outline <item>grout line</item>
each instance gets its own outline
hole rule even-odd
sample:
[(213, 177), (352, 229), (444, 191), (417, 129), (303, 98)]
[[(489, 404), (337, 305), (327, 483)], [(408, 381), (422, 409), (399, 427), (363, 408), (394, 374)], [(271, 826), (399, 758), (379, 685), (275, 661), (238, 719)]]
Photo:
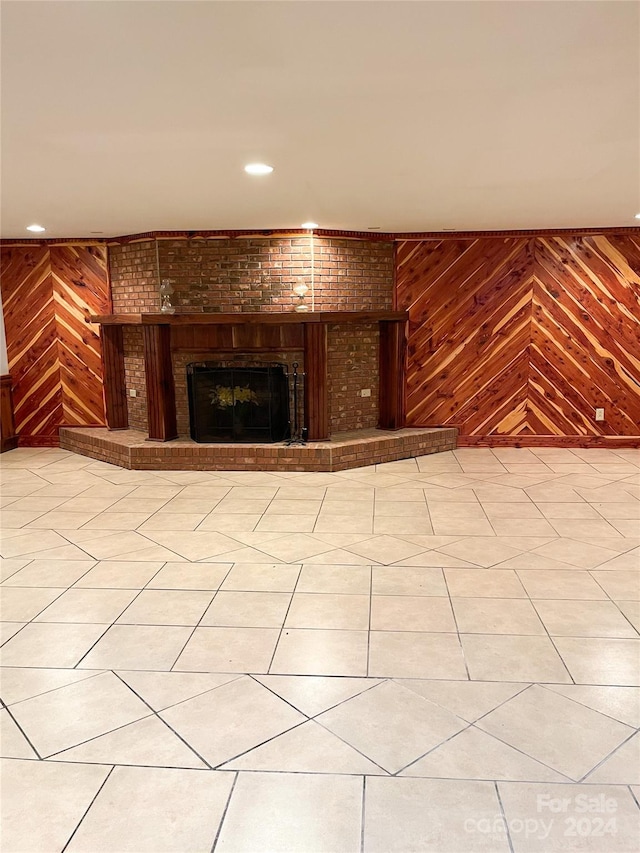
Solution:
[(364, 774), (362, 778), (363, 786), (362, 790), (361, 813), (361, 826), (360, 849), (361, 853), (364, 853), (365, 843), (365, 833), (366, 811), (366, 780), (367, 778)]
[(494, 787), (503, 821), (504, 828), (509, 846), (510, 853), (514, 853), (514, 848), (510, 833), (508, 820), (507, 820), (502, 800), (497, 781), (494, 781)]
[(240, 774), (236, 772), (235, 776), (231, 785), (228, 797), (212, 844), (210, 853), (213, 853), (218, 843), (224, 822), (225, 821), (232, 797)]
[(60, 853), (65, 853), (68, 847), (96, 800), (114, 771), (115, 769), (115, 765), (110, 769), (101, 785), (99, 787), (95, 795), (92, 799), (69, 838), (63, 847)]

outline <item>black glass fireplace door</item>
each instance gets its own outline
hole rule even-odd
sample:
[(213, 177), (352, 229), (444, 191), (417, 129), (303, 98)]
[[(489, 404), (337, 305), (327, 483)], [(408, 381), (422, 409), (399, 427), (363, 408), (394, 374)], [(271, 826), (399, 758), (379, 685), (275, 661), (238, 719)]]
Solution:
[(289, 381), (283, 365), (240, 367), (222, 367), (210, 362), (187, 364), (188, 394), (191, 438), (198, 443), (270, 443), (284, 441), (290, 435), (289, 416)]

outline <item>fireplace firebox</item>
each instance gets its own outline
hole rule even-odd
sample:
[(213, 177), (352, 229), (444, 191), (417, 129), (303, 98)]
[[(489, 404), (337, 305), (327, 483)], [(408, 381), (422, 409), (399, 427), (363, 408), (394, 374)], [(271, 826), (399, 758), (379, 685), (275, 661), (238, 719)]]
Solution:
[(191, 438), (198, 443), (270, 443), (283, 441), (290, 436), (289, 393), (289, 380), (283, 364), (236, 367), (223, 366), (215, 362), (195, 362), (187, 365), (188, 394)]

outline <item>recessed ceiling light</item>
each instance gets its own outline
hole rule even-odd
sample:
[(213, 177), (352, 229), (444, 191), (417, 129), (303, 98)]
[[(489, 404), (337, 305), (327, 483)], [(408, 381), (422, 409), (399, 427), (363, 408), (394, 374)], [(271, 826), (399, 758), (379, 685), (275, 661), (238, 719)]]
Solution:
[(273, 171), (273, 167), (263, 163), (251, 163), (244, 167), (245, 172), (251, 175), (265, 175), (270, 173)]
[(635, 215), (636, 220), (637, 219), (640, 219), (640, 213), (639, 213)]
[(309, 222), (302, 223), (301, 227), (307, 229), (314, 229), (319, 227), (317, 223), (309, 221)]
[(42, 226), (38, 224), (33, 224), (29, 226), (25, 229), (31, 232), (38, 232), (36, 233), (44, 232), (46, 229)]

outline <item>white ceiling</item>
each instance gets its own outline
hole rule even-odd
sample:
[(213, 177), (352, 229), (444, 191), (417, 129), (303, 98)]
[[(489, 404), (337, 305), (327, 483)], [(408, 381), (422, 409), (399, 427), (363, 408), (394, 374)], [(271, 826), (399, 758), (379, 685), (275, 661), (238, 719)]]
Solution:
[[(636, 2), (401, 2), (213, 2), (58, 2), (2, 1), (2, 237), (26, 237), (25, 225), (38, 221), (47, 227), (46, 237), (126, 234), (159, 229), (252, 229), (297, 227), (309, 218), (330, 229), (406, 231), (636, 225), (640, 206), (640, 141), (639, 6)], [(253, 179), (242, 172), (244, 163), (263, 160), (276, 168), (270, 177)]]

